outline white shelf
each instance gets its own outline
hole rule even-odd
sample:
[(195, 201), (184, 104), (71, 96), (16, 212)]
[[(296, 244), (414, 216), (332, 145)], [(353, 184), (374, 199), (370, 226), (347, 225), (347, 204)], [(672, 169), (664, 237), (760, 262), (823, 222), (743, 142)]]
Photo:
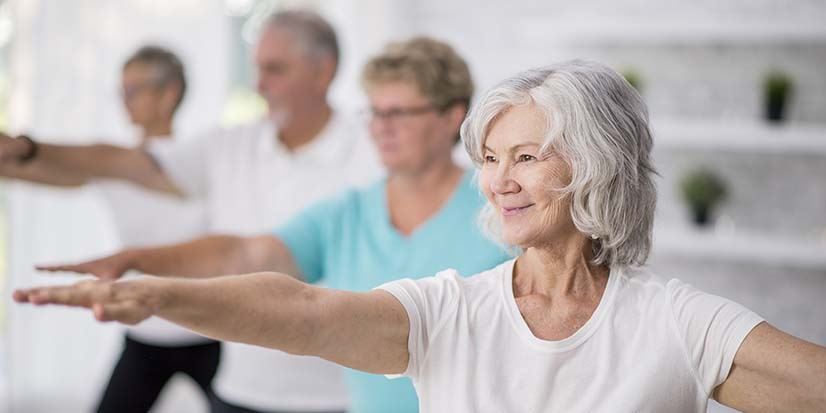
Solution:
[(715, 150), (758, 153), (781, 153), (826, 156), (826, 125), (786, 124), (770, 124), (766, 122), (750, 121), (688, 120), (665, 119), (652, 119), (651, 124), (654, 137), (655, 149)]
[(656, 228), (654, 234), (652, 256), (673, 255), (706, 260), (744, 262), (782, 267), (784, 266), (819, 270), (826, 270), (826, 234), (819, 238), (807, 239), (784, 236), (771, 236), (764, 234), (740, 232), (722, 233), (711, 228), (707, 230), (695, 228)]
[(523, 18), (516, 29), (518, 38), (530, 41), (538, 39), (557, 44), (596, 45), (640, 45), (663, 46), (678, 44), (694, 45), (713, 44), (773, 44), (796, 43), (826, 43), (826, 25), (812, 16), (784, 18), (780, 22), (763, 18), (750, 19), (734, 18), (724, 15), (697, 14), (683, 17), (678, 13), (669, 12), (659, 14), (638, 16), (632, 15), (618, 15), (602, 16), (589, 14), (587, 20), (575, 15), (560, 15), (552, 19), (544, 15), (534, 18)]

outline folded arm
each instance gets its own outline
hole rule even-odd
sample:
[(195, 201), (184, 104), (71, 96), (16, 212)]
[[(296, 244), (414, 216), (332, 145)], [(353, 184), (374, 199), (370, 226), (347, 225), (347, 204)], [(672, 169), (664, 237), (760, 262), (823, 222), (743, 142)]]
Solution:
[(216, 339), (239, 342), (282, 350), (293, 354), (318, 356), (345, 366), (372, 373), (397, 374), (405, 371), (408, 361), (407, 338), (409, 330), (407, 315), (401, 304), (388, 293), (381, 291), (358, 293), (320, 288), (303, 283), (283, 274), (271, 273), (259, 273), (195, 280), (171, 278), (148, 278), (118, 282), (105, 280), (83, 281), (71, 286), (35, 288), (15, 291), (14, 298), (17, 302), (27, 302), (39, 305), (54, 304), (90, 308), (98, 320), (134, 324), (154, 315)]

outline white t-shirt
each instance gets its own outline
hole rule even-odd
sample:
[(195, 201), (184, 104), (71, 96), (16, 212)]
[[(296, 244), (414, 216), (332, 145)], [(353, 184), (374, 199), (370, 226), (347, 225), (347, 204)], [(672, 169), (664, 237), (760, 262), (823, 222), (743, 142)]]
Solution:
[(712, 390), (726, 379), (736, 352), (747, 334), (762, 321), (760, 317), (732, 301), (701, 292), (675, 279), (668, 281), (639, 269), (612, 270), (602, 299), (589, 321), (570, 337), (557, 341), (541, 340), (533, 335), (517, 307), (512, 288), (512, 271), (515, 260), (511, 260), (495, 268), (468, 278), (463, 278), (451, 269), (425, 279), (395, 281), (379, 287), (395, 296), (405, 308), (410, 320), (409, 363), (404, 375), (412, 378), (420, 399), (421, 412), (705, 412)]
[[(347, 188), (371, 183), (384, 172), (364, 127), (335, 114), (319, 136), (296, 151), (290, 152), (277, 140), (274, 126), (268, 120), (226, 130), (220, 130), (170, 150), (150, 151), (167, 174), (188, 194), (207, 200), (209, 232), (245, 235), (268, 233), (307, 206)], [(296, 356), (274, 350), (234, 343), (225, 343), (218, 372), (213, 383), (216, 393), (227, 402), (259, 410), (345, 410), (349, 402), (340, 367), (318, 358)]]
[[(122, 247), (139, 247), (182, 242), (196, 237), (204, 233), (206, 226), (205, 211), (201, 203), (193, 200), (185, 200), (145, 189), (133, 184), (114, 180), (98, 180), (93, 184), (102, 195), (109, 207), (114, 225)], [(171, 347), (204, 343), (211, 340), (157, 317), (153, 317), (138, 325), (127, 328), (130, 337), (146, 344)], [(155, 137), (146, 142), (149, 148), (170, 147), (176, 143), (169, 138)]]

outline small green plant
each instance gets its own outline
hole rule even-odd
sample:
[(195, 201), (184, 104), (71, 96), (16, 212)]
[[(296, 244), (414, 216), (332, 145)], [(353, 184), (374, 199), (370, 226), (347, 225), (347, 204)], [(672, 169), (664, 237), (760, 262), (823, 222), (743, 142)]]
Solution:
[(683, 199), (687, 203), (694, 215), (695, 222), (699, 225), (704, 225), (709, 222), (710, 214), (713, 210), (727, 195), (727, 189), (724, 181), (716, 174), (706, 169), (698, 169), (685, 175), (680, 183), (680, 187)]
[(779, 71), (774, 71), (767, 74), (765, 77), (763, 86), (764, 90), (765, 107), (766, 111), (765, 115), (768, 120), (778, 122), (784, 120), (784, 109), (793, 92), (793, 83), (790, 76), (783, 72)]

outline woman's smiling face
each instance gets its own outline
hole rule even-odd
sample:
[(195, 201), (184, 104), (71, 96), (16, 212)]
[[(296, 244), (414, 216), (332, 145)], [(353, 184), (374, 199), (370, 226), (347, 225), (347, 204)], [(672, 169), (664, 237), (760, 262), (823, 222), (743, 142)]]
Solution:
[(484, 160), (480, 173), (480, 182), (483, 192), (496, 211), (500, 222), (502, 241), (508, 244), (524, 248), (548, 244), (564, 233), (576, 230), (570, 214), (570, 196), (560, 190), (571, 182), (571, 172), (568, 164), (557, 152), (541, 153), (548, 125), (544, 113), (532, 104), (510, 107), (498, 116), (493, 122), (485, 140), (484, 149)]

